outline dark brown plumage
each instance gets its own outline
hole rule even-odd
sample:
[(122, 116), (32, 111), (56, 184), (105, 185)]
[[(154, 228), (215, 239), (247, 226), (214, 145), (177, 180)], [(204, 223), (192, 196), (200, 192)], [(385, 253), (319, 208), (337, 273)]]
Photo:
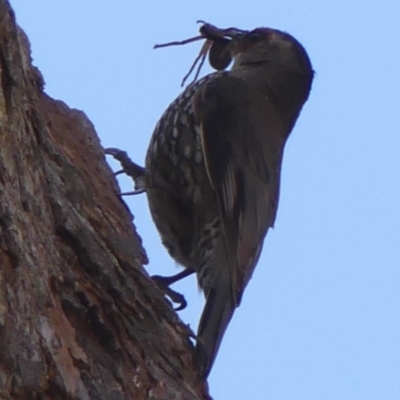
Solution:
[(313, 75), (311, 64), (303, 47), (292, 36), (277, 30), (266, 28), (244, 31), (233, 28), (221, 30), (205, 23), (200, 32), (214, 45), (210, 52), (210, 63), (225, 68), (229, 59), (233, 59), (232, 69), (211, 74), (192, 84), (168, 107), (155, 128), (146, 157), (147, 195), (152, 216), (163, 241), (171, 256), (181, 265), (196, 272), (199, 284), (206, 296), (206, 304), (200, 320), (198, 332), (197, 354), (202, 374), (207, 376), (213, 364), (225, 331), (235, 309), (240, 303), (243, 292), (251, 277), (260, 255), (266, 233), (273, 226), (278, 206), (281, 164), (285, 143), (310, 92)]

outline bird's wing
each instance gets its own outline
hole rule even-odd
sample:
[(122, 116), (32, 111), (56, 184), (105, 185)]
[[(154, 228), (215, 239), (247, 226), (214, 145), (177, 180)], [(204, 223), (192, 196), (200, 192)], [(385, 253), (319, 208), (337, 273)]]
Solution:
[(279, 176), (285, 135), (279, 116), (274, 106), (257, 87), (253, 87), (241, 79), (222, 74), (219, 78), (210, 81), (198, 92), (193, 101), (193, 107), (196, 119), (201, 128), (202, 143), (205, 162), (209, 179), (216, 193), (224, 229), (229, 265), (230, 282), (235, 306), (239, 305), (243, 291), (251, 276), (260, 254), (264, 237), (269, 227), (273, 225), (277, 209), (279, 190)]

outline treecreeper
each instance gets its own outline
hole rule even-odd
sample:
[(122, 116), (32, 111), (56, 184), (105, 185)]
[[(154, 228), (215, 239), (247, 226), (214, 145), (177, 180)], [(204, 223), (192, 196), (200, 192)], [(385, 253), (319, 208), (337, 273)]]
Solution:
[[(148, 149), (144, 169), (132, 162), (124, 151), (112, 148), (105, 151), (120, 160), (124, 169), (135, 181), (135, 193), (146, 192), (152, 217), (164, 244), (172, 258), (186, 269), (171, 278), (156, 277), (156, 282), (176, 301), (180, 300), (184, 307), (184, 298), (167, 286), (183, 277), (195, 273), (206, 300), (199, 324), (196, 342), (196, 356), (200, 372), (205, 378), (209, 374), (228, 325), (258, 262), (267, 232), (274, 224), (278, 206), (281, 168), (284, 146), (309, 95), (314, 74), (310, 60), (303, 46), (290, 34), (274, 29), (263, 27), (248, 31), (235, 28), (220, 29), (208, 23), (202, 23), (199, 36), (180, 42), (172, 42), (158, 47), (187, 43), (201, 39), (205, 40), (197, 61), (201, 61), (195, 79), (168, 107), (155, 127)], [(211, 65), (216, 71), (196, 81), (198, 73), (207, 54)]]

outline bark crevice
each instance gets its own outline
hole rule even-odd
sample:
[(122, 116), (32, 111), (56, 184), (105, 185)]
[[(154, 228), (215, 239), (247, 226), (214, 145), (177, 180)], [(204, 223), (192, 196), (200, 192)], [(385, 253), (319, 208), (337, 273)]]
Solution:
[(105, 159), (103, 149), (92, 124), (82, 111), (71, 109), (61, 101), (53, 100), (43, 92), (43, 79), (39, 71), (32, 66), (28, 39), (16, 24), (14, 14), (7, 0), (0, 0), (0, 399), (106, 399), (208, 399), (206, 383), (200, 378), (193, 362), (193, 346), (190, 339), (190, 329), (184, 325), (143, 268), (148, 261), (140, 238), (136, 232), (132, 216), (125, 204), (117, 195), (117, 183)]

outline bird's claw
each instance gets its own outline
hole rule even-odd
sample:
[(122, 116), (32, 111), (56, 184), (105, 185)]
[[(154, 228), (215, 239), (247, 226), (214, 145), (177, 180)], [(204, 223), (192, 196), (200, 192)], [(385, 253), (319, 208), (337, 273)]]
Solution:
[(173, 303), (178, 304), (178, 307), (174, 307), (175, 312), (176, 311), (180, 311), (186, 308), (187, 306), (187, 302), (184, 296), (176, 291), (170, 288), (169, 285), (168, 278), (156, 275), (151, 277), (151, 278), (154, 282), (164, 294), (170, 298)]
[(116, 148), (108, 148), (103, 151), (107, 154), (112, 156), (121, 163), (122, 169), (114, 173), (114, 175), (118, 175), (124, 173), (132, 178), (134, 182), (134, 186), (135, 190), (131, 192), (122, 193), (118, 194), (121, 196), (126, 195), (134, 195), (143, 193), (147, 190), (148, 186), (148, 180), (145, 168), (142, 167), (132, 161), (129, 157), (126, 152)]
[[(120, 193), (118, 194), (119, 196), (136, 195), (141, 194), (146, 192), (146, 188), (142, 189), (138, 189), (133, 191)], [(137, 188), (136, 184), (135, 187), (136, 188)]]

